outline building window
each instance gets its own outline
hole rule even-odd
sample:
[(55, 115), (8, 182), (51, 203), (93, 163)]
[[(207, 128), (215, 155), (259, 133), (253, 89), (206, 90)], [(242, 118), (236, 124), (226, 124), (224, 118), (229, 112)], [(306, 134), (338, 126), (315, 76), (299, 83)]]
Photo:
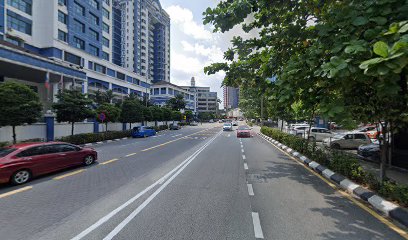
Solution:
[(110, 31), (110, 28), (108, 24), (104, 23), (103, 22), (102, 29), (103, 31), (107, 33), (111, 32)]
[(58, 39), (62, 41), (67, 42), (67, 33), (63, 31), (58, 29)]
[(109, 40), (107, 38), (103, 37), (102, 40), (103, 47), (104, 46), (109, 48)]
[(73, 25), (73, 27), (75, 31), (85, 33), (85, 25), (82, 23), (75, 19)]
[(108, 10), (104, 8), (103, 7), (102, 12), (104, 17), (108, 19), (110, 19), (110, 14)]
[(166, 88), (161, 88), (161, 94), (166, 94)]
[(91, 29), (88, 30), (90, 30), (90, 34), (91, 38), (95, 41), (99, 41), (99, 36), (98, 32), (95, 31)]
[(94, 71), (99, 72), (105, 74), (106, 74), (106, 67), (96, 63), (94, 63)]
[(76, 47), (83, 50), (85, 49), (85, 44), (84, 40), (81, 39), (77, 37), (74, 37), (73, 41), (75, 46)]
[(23, 17), (17, 14), (10, 11), (8, 11), (7, 16), (7, 24), (8, 28), (11, 28), (26, 34), (31, 35), (32, 33), (32, 25), (30, 21), (31, 20), (26, 19)]
[(107, 60), (105, 61), (109, 61), (109, 54), (105, 52), (102, 52), (102, 59)]
[(90, 17), (91, 23), (96, 24), (94, 25), (99, 25), (99, 18), (93, 14), (91, 13), (90, 12)]
[(117, 73), (116, 77), (121, 80), (125, 80), (125, 76), (126, 78), (125, 74), (118, 72)]
[(67, 15), (60, 11), (58, 11), (58, 18), (59, 22), (64, 23), (62, 24), (67, 24)]
[(110, 5), (110, 0), (104, 0), (104, 2), (108, 5)]
[(89, 47), (89, 53), (95, 56), (99, 56), (99, 49), (96, 47), (90, 44)]
[(159, 95), (159, 88), (154, 88), (154, 95)]
[(64, 60), (66, 61), (80, 66), (81, 64), (81, 59), (80, 57), (75, 55), (68, 52), (65, 52), (64, 56)]
[(79, 14), (83, 16), (85, 16), (85, 8), (81, 5), (76, 2), (74, 2), (74, 11)]
[(31, 15), (32, 11), (32, 8), (31, 1), (25, 0), (8, 0), (8, 5), (10, 5), (30, 15)]
[(99, 2), (98, 4), (97, 0), (90, 0), (88, 1), (91, 6), (97, 9), (99, 9)]
[(66, 6), (66, 0), (58, 0), (58, 4), (65, 6)]

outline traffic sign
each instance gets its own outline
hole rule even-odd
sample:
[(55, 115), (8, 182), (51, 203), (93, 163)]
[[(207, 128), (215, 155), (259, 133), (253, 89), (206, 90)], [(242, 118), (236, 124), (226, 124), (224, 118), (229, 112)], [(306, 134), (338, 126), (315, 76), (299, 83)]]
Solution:
[(106, 118), (106, 117), (105, 113), (101, 113), (99, 114), (98, 115), (98, 119), (103, 122)]

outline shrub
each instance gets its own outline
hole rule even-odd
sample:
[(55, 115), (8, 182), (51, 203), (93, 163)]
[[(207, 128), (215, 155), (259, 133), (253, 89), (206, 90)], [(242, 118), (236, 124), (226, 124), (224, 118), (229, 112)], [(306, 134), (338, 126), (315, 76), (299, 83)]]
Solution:
[(92, 133), (78, 134), (71, 136), (62, 137), (57, 140), (61, 141), (79, 145), (82, 144), (97, 142), (101, 141), (110, 140), (127, 137), (131, 137), (131, 130), (126, 130), (128, 131), (111, 131), (100, 133)]
[(0, 147), (4, 147), (9, 145), (9, 143), (7, 142), (0, 142)]

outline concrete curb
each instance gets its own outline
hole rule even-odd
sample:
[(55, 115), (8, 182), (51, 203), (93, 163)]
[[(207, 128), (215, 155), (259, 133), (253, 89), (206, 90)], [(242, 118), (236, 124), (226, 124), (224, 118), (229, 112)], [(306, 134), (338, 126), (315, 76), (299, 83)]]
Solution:
[(350, 193), (357, 198), (362, 200), (370, 204), (373, 208), (391, 218), (397, 221), (406, 227), (408, 227), (408, 210), (393, 203), (384, 199), (373, 192), (355, 183), (343, 176), (332, 171), (326, 167), (320, 164), (309, 159), (305, 156), (271, 138), (261, 133), (256, 133), (263, 139), (286, 152), (290, 155), (302, 162), (302, 163), (308, 167), (321, 175), (325, 178), (335, 183), (342, 189)]

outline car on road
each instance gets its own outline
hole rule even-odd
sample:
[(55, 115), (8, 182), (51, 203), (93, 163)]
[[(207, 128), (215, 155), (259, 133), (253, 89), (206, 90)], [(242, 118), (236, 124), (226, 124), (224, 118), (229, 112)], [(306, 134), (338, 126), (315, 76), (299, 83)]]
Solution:
[(364, 133), (358, 132), (346, 132), (348, 133), (339, 134), (332, 136), (334, 137), (327, 138), (323, 140), (323, 144), (325, 147), (329, 147), (335, 149), (356, 149), (361, 145), (372, 143), (369, 137)]
[(222, 123), (223, 123), (223, 120), (221, 119), (217, 122)]
[(145, 126), (137, 126), (139, 127), (134, 127), (132, 131), (132, 137), (134, 138), (143, 137), (147, 137), (156, 135), (156, 131), (151, 127)]
[(310, 129), (310, 133), (308, 136), (308, 128), (307, 130), (305, 139), (306, 138), (315, 141), (322, 141), (327, 138), (334, 136), (334, 133), (325, 128), (313, 127)]
[(359, 158), (376, 162), (380, 162), (380, 145), (378, 144), (372, 143), (370, 144), (362, 145), (358, 147), (358, 149), (357, 153), (359, 157)]
[(215, 120), (211, 119), (210, 118), (209, 123), (214, 123), (214, 121)]
[(234, 126), (238, 126), (238, 122), (236, 121), (232, 121), (232, 125)]
[(0, 148), (0, 183), (10, 183), (16, 185), (24, 184), (31, 180), (34, 177), (64, 169), (79, 165), (84, 165), (88, 166), (94, 163), (97, 159), (97, 153), (93, 148), (81, 147), (71, 144), (63, 142), (48, 142), (46, 143), (25, 143), (17, 144), (2, 148)]
[(194, 121), (190, 123), (190, 126), (198, 126), (198, 122)]
[(172, 130), (177, 130), (181, 129), (181, 126), (178, 124), (170, 124), (169, 129)]
[(238, 127), (237, 132), (237, 138), (250, 138), (251, 136), (251, 129), (246, 125), (242, 125)]
[(223, 127), (223, 131), (232, 131), (233, 129), (232, 123), (226, 122), (228, 123), (224, 123)]

